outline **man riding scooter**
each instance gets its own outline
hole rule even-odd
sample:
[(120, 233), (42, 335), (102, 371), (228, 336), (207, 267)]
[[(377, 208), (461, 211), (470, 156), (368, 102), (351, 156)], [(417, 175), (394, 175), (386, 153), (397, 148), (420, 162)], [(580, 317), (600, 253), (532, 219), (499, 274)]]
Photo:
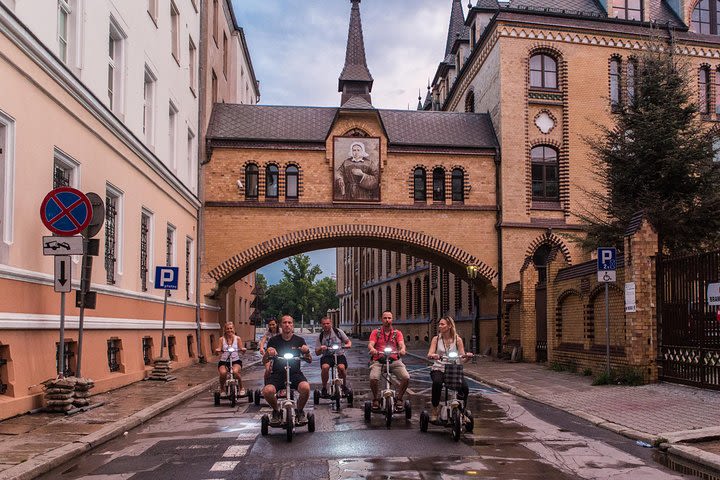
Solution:
[[(277, 392), (283, 389), (290, 388), (297, 390), (299, 394), (297, 406), (297, 423), (302, 424), (307, 423), (307, 418), (304, 412), (304, 408), (310, 395), (310, 385), (300, 369), (300, 362), (293, 362), (290, 368), (290, 385), (286, 385), (286, 374), (282, 362), (274, 362), (272, 371), (262, 392), (265, 399), (273, 409), (272, 416), (270, 421), (271, 425), (276, 426), (282, 422), (282, 416), (277, 403)], [(304, 360), (310, 364), (312, 360), (310, 349), (303, 338), (294, 334), (294, 319), (289, 315), (284, 315), (281, 319), (281, 333), (273, 337), (267, 342), (267, 348), (263, 357), (263, 364), (277, 356), (283, 357), (287, 352), (298, 356), (298, 351)]]
[[(372, 360), (370, 366), (370, 386), (373, 394), (372, 409), (376, 410), (380, 407), (378, 384), (384, 365), (380, 364), (382, 360), (390, 362), (390, 372), (400, 381), (395, 409), (398, 413), (404, 411), (403, 397), (408, 386), (410, 377), (400, 357), (406, 355), (406, 349), (402, 333), (392, 326), (393, 318), (393, 313), (387, 310), (382, 313), (382, 326), (372, 332), (369, 339), (368, 348)], [(387, 346), (395, 353), (386, 358), (382, 353)]]
[[(347, 385), (346, 370), (348, 366), (347, 360), (344, 354), (344, 349), (350, 348), (352, 343), (343, 331), (333, 327), (330, 317), (323, 317), (320, 321), (322, 329), (317, 341), (315, 351), (316, 355), (321, 355), (321, 366), (322, 396), (327, 398), (328, 394), (327, 385), (329, 378), (330, 369), (334, 366), (335, 358), (334, 353), (337, 353), (337, 370), (339, 378), (342, 379), (342, 384), (343, 394), (347, 394)], [(332, 350), (332, 345), (340, 345), (341, 349), (336, 352)]]

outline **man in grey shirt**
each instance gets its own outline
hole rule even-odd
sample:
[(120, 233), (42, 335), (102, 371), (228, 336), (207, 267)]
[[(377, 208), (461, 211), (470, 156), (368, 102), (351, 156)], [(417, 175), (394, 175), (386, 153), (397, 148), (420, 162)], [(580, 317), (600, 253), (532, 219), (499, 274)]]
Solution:
[[(328, 317), (323, 317), (320, 321), (322, 329), (316, 344), (316, 354), (321, 356), (321, 367), (322, 395), (327, 397), (327, 385), (329, 378), (329, 372), (335, 361), (334, 354), (337, 353), (338, 367), (338, 376), (343, 380), (343, 393), (347, 392), (346, 370), (348, 365), (344, 353), (345, 349), (350, 348), (352, 343), (343, 331), (332, 326), (332, 320)], [(336, 352), (332, 348), (333, 344), (340, 347)]]

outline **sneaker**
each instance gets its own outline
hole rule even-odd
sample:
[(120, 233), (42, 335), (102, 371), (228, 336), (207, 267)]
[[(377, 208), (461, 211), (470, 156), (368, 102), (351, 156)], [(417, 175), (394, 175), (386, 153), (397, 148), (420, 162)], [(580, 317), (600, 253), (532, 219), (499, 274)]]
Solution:
[(273, 410), (272, 415), (270, 420), (270, 424), (274, 426), (280, 426), (282, 423), (282, 416), (281, 412), (277, 410)]
[(304, 411), (299, 409), (296, 413), (296, 422), (299, 424), (303, 424), (307, 423), (307, 417)]
[(247, 392), (246, 389), (242, 388), (241, 390), (240, 388), (239, 395), (240, 397), (244, 397), (247, 396)]
[(438, 407), (433, 407), (431, 412), (430, 415), (429, 421), (434, 423), (438, 421), (439, 410)]
[(402, 402), (403, 401), (398, 400), (398, 402), (395, 406), (395, 412), (398, 413), (402, 413), (404, 410), (404, 406)]

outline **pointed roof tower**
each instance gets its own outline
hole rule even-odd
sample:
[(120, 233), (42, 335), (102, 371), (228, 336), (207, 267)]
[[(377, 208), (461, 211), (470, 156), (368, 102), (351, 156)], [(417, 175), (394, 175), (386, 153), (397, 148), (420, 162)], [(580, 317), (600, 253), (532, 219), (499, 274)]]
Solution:
[(446, 45), (445, 58), (451, 55), (453, 46), (457, 38), (461, 37), (465, 29), (465, 21), (462, 7), (461, 0), (453, 0)]
[(341, 102), (342, 106), (351, 98), (355, 96), (360, 97), (371, 105), (371, 98), (370, 93), (372, 89), (373, 79), (367, 66), (359, 5), (361, 0), (351, 0), (352, 5), (351, 10), (345, 64), (339, 78), (338, 91), (342, 93)]

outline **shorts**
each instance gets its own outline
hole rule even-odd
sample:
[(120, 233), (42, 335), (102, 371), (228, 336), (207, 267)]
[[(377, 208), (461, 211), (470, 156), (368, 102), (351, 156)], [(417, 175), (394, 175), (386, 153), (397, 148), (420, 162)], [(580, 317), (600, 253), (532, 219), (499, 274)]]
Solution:
[[(227, 369), (229, 362), (227, 361), (219, 361), (218, 364), (218, 368), (222, 366), (225, 366)], [(242, 368), (242, 361), (240, 360), (236, 360), (232, 362), (232, 364), (233, 366), (238, 365)]]
[[(284, 389), (286, 385), (286, 375), (285, 371), (281, 371), (277, 372), (272, 372), (265, 383), (265, 385), (273, 385), (277, 391)], [(302, 372), (292, 372), (291, 370), (290, 375), (291, 389), (298, 390), (299, 383), (308, 381)]]
[[(322, 356), (320, 362), (321, 366), (327, 364), (331, 366), (329, 367), (334, 367), (335, 360), (334, 355), (325, 355), (327, 356)], [(347, 369), (348, 365), (345, 355), (338, 355), (338, 364), (341, 364), (344, 365)]]
[[(401, 360), (396, 360), (390, 364), (390, 373), (400, 380), (409, 380), (409, 374), (405, 366)], [(382, 374), (385, 370), (385, 365), (380, 363), (379, 361), (373, 361), (370, 365), (370, 380), (379, 380)]]

